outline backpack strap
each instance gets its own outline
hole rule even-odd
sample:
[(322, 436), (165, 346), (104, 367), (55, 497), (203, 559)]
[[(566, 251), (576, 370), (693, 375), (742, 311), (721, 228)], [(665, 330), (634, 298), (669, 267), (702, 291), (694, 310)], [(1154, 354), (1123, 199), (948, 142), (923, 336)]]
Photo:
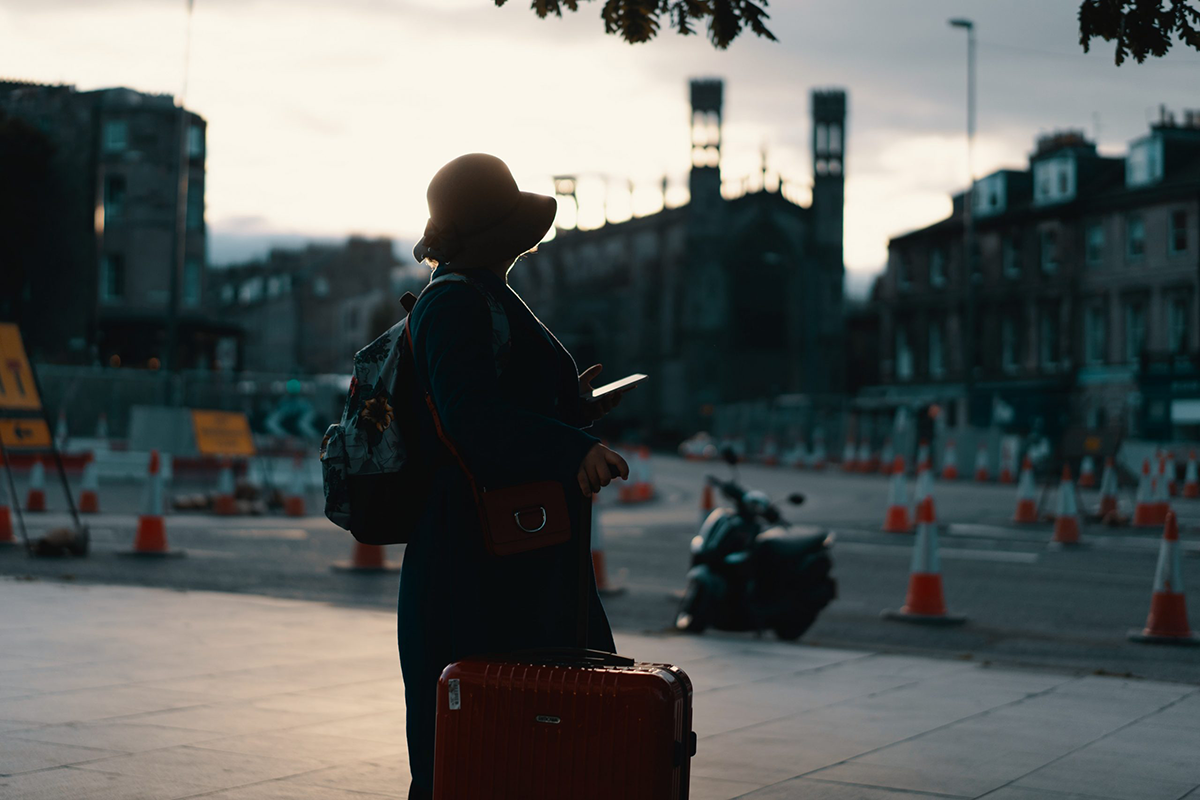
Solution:
[(496, 365), (496, 373), (498, 377), (507, 365), (511, 349), (511, 328), (507, 314), (502, 303), (484, 283), (466, 273), (450, 272), (433, 279), (421, 293), (421, 297), (436, 287), (452, 283), (464, 283), (473, 287), (484, 297), (489, 309), (492, 325), (492, 347)]

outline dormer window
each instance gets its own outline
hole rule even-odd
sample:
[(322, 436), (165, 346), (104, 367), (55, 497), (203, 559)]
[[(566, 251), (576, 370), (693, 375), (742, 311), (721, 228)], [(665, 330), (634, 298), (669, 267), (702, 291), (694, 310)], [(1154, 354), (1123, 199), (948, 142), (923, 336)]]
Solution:
[(1034, 193), (1034, 205), (1043, 205), (1064, 202), (1074, 199), (1076, 191), (1076, 161), (1070, 154), (1037, 161), (1033, 166)]
[(1126, 161), (1126, 185), (1131, 188), (1148, 185), (1159, 182), (1163, 176), (1163, 139), (1157, 135), (1151, 135), (1135, 142), (1131, 145)]

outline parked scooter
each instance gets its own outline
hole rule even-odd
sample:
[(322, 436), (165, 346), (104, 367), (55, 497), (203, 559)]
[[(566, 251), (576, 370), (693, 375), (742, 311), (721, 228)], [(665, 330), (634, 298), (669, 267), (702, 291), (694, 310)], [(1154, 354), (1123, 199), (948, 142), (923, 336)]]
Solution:
[[(744, 489), (736, 481), (737, 454), (727, 448), (722, 455), (733, 471), (733, 480), (723, 481), (710, 474), (705, 480), (733, 504), (733, 508), (716, 507), (691, 542), (691, 568), (688, 575), (688, 584), (676, 618), (677, 629), (699, 633), (709, 627), (730, 631), (773, 629), (782, 640), (796, 640), (810, 627), (821, 610), (836, 596), (836, 582), (831, 575), (833, 534), (817, 527), (792, 525), (783, 518), (777, 506), (761, 491)], [(804, 502), (804, 496), (795, 492), (787, 498), (794, 506)]]

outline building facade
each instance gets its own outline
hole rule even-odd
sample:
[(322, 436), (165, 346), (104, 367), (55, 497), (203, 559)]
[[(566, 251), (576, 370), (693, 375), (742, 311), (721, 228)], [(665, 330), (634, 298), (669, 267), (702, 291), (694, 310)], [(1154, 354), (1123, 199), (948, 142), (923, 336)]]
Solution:
[[(173, 277), (177, 294), (180, 367), (210, 365), (218, 339), (229, 332), (202, 314), (206, 244), (204, 207), (206, 122), (200, 115), (177, 108), (172, 97), (119, 88), (80, 92), (72, 86), (0, 81), (0, 155), (26, 166), (20, 178), (2, 190), (25, 200), (19, 229), (11, 231), (2, 314), (20, 323), (31, 351), (41, 360), (155, 367), (164, 360)], [(187, 172), (183, 270), (176, 270), (176, 214), (181, 163)]]
[(240, 331), (237, 351), (226, 353), (232, 369), (294, 374), (350, 373), (353, 354), (404, 314), (397, 299), (405, 291), (419, 292), (428, 279), (429, 269), (421, 264), (410, 268), (399, 267), (390, 238), (351, 237), (343, 245), (311, 244), (299, 249), (272, 249), (266, 259), (210, 270), (208, 292), (210, 313)]
[(971, 195), (977, 236), (973, 276), (968, 279), (964, 256), (964, 195), (956, 196), (950, 218), (890, 240), (888, 266), (874, 293), (879, 320), (880, 383), (859, 393), (860, 409), (879, 411), (936, 404), (947, 411), (949, 424), (996, 425), (1018, 431), (1041, 431), (1053, 437), (1074, 429), (1157, 440), (1200, 434), (1200, 320), (1197, 297), (1200, 278), (1200, 113), (1188, 112), (1180, 121), (1166, 113), (1120, 157), (1104, 157), (1081, 133), (1068, 131), (1040, 138), (1025, 170), (1001, 170), (978, 180)]
[(605, 365), (604, 379), (642, 371), (652, 378), (627, 397), (616, 415), (654, 435), (683, 435), (711, 426), (714, 409), (726, 404), (801, 393), (820, 402), (841, 394), (844, 384), (842, 220), (845, 144), (846, 96), (839, 90), (813, 92), (813, 180), (811, 205), (801, 206), (782, 182), (772, 191), (764, 168), (760, 190), (743, 192), (723, 181), (720, 169), (724, 83), (708, 79), (691, 81), (692, 151), (688, 203), (592, 230), (561, 230), (512, 275), (514, 285), (573, 353), (582, 368), (597, 361)]

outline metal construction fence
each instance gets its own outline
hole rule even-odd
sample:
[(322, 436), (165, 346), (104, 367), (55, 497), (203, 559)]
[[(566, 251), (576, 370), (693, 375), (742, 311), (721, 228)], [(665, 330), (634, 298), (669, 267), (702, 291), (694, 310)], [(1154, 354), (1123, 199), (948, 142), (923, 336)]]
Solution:
[(181, 407), (245, 412), (255, 433), (307, 440), (318, 440), (328, 424), (339, 419), (349, 383), (349, 375), (296, 376), (270, 373), (229, 373), (210, 371), (187, 371), (171, 376), (149, 370), (51, 365), (36, 365), (44, 402), (52, 423), (60, 414), (70, 437), (93, 437), (103, 415), (109, 438), (125, 439), (130, 433), (130, 410), (135, 406), (163, 405), (168, 398), (177, 398)]

